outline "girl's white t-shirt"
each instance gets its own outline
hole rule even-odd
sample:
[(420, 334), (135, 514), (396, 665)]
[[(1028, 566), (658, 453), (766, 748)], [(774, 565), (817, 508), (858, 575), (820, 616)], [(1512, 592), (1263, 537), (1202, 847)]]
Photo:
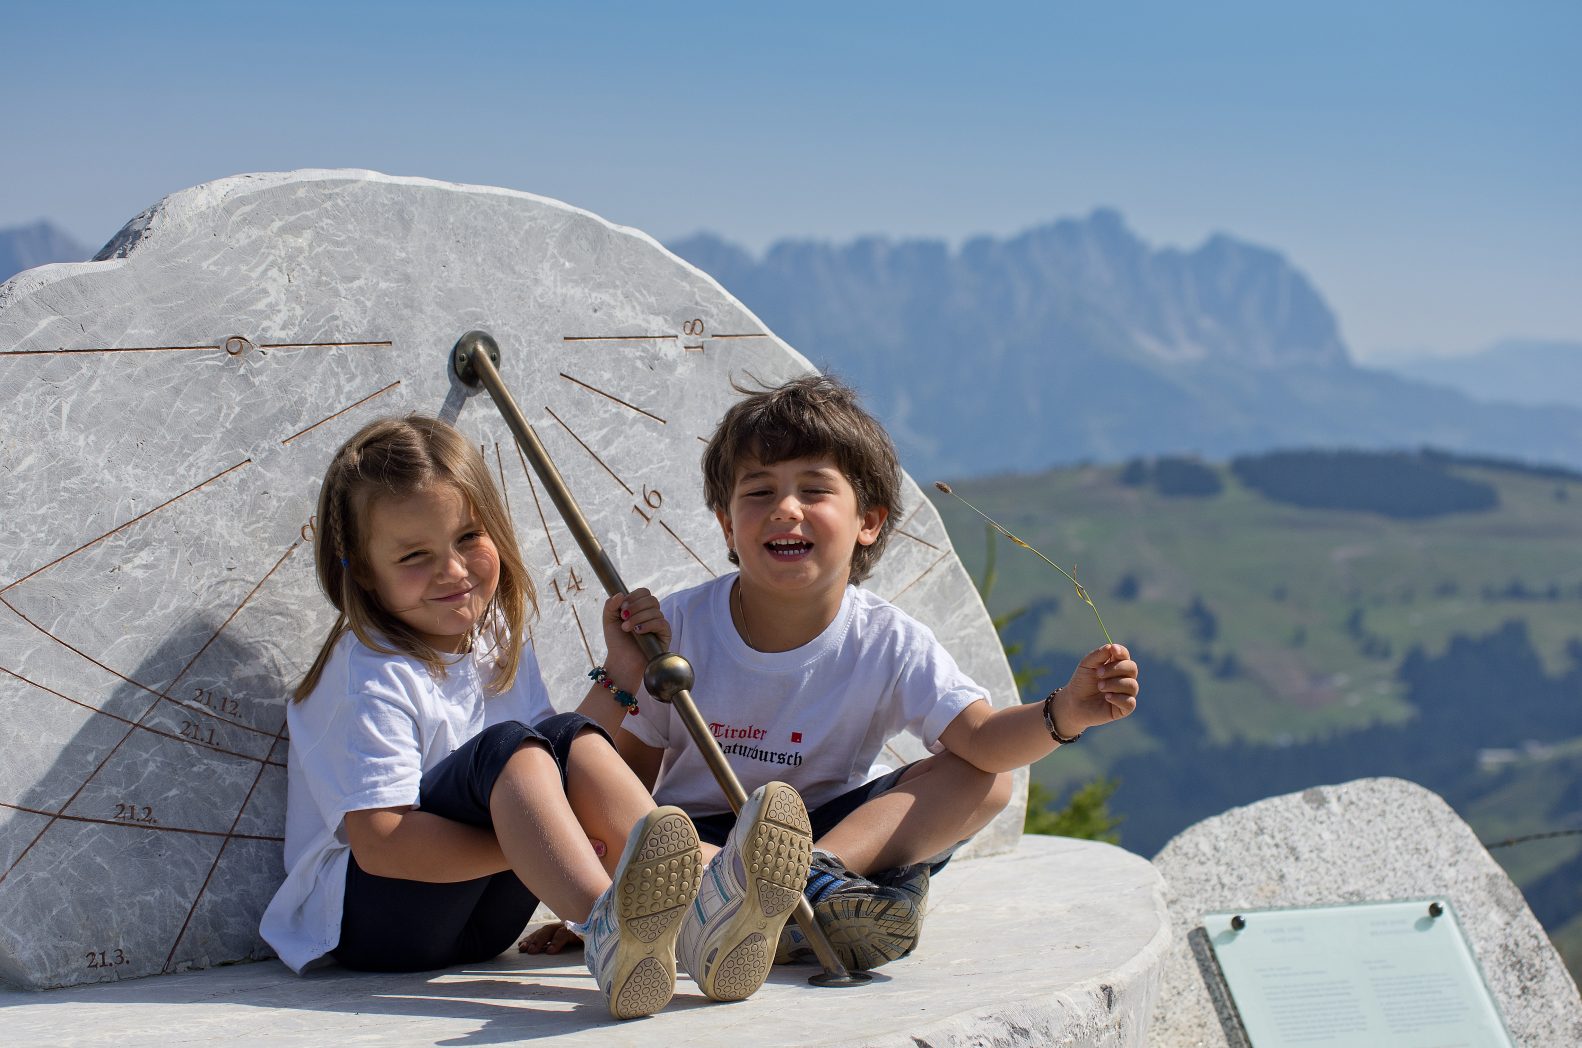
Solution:
[(495, 668), (487, 652), (457, 656), (439, 681), (417, 659), (372, 651), (348, 632), (337, 641), (316, 688), (305, 701), (288, 703), (287, 717), (290, 739), (285, 850), (286, 877), (263, 915), (259, 932), (285, 963), (298, 973), (333, 950), (339, 941), (349, 847), (342, 816), (351, 811), (418, 804), (421, 776), (486, 727), (512, 719), (533, 725), (554, 713), (530, 648), (524, 651), (512, 689), (490, 697), (484, 689)]
[[(940, 752), (939, 735), (962, 710), (987, 694), (960, 669), (928, 628), (868, 590), (848, 585), (835, 618), (816, 639), (793, 651), (770, 653), (753, 650), (740, 637), (731, 620), (729, 601), (735, 573), (670, 596), (662, 604), (672, 630), (671, 648), (688, 659), (694, 670), (693, 701), (748, 794), (769, 780), (786, 781), (798, 789), (810, 809), (828, 801), (886, 771), (881, 754), (888, 739), (904, 731), (917, 736), (931, 752)], [(728, 803), (674, 708), (640, 693), (640, 713), (627, 717), (622, 725), (644, 743), (665, 750), (654, 795), (657, 803), (677, 805), (694, 816), (729, 811)]]

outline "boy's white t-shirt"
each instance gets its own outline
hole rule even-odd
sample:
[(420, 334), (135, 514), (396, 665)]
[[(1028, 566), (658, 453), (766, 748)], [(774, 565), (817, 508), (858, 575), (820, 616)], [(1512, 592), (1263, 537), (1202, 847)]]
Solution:
[[(868, 590), (848, 585), (836, 617), (816, 639), (793, 651), (769, 653), (753, 650), (740, 637), (731, 620), (729, 602), (735, 573), (670, 596), (662, 604), (672, 631), (671, 648), (691, 662), (696, 680), (690, 694), (747, 793), (774, 779), (797, 787), (811, 809), (883, 773), (874, 767), (886, 740), (904, 730), (918, 737), (931, 752), (940, 752), (939, 735), (961, 711), (987, 693), (964, 674), (928, 628)], [(694, 816), (729, 811), (728, 803), (674, 708), (642, 693), (639, 714), (628, 716), (622, 725), (644, 743), (665, 750), (655, 791), (656, 802), (676, 805)]]
[(484, 688), (495, 668), (487, 652), (458, 656), (441, 682), (415, 658), (372, 651), (348, 631), (337, 641), (318, 684), (306, 701), (288, 703), (289, 751), (287, 816), (284, 854), (287, 876), (263, 915), (259, 931), (285, 964), (299, 972), (338, 946), (350, 848), (342, 817), (349, 811), (417, 804), (422, 775), (488, 726), (514, 719), (532, 726), (554, 713), (530, 648), (524, 652), (511, 690), (488, 697)]

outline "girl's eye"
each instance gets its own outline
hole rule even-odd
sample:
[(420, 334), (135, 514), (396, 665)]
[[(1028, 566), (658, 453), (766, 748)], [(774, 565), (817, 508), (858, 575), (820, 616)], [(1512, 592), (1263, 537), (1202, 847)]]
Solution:
[(402, 564), (412, 563), (419, 559), (425, 555), (424, 551), (412, 551), (399, 559), (397, 563)]

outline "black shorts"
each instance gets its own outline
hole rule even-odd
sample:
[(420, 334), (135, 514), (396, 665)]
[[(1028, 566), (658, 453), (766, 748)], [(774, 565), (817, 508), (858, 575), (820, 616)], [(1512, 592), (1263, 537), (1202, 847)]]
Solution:
[[(382, 877), (365, 871), (349, 856), (340, 941), (330, 955), (346, 968), (369, 971), (423, 971), (492, 959), (505, 950), (527, 925), (539, 901), (510, 870), (464, 882), (434, 883)], [(489, 797), (509, 758), (529, 739), (545, 743), (559, 767), (563, 789), (572, 739), (589, 728), (609, 737), (596, 723), (574, 712), (554, 715), (531, 727), (513, 720), (488, 727), (425, 773), (420, 783), (419, 809), (468, 825), (492, 829)]]
[[(913, 762), (852, 789), (808, 811), (814, 841), (819, 840), (867, 802), (895, 788), (907, 771), (919, 762)], [(737, 820), (734, 813), (726, 812), (692, 817), (700, 839), (721, 848)], [(925, 860), (932, 874), (941, 871), (953, 855), (968, 840), (963, 840), (944, 852)], [(882, 880), (895, 871), (874, 871), (869, 879)]]

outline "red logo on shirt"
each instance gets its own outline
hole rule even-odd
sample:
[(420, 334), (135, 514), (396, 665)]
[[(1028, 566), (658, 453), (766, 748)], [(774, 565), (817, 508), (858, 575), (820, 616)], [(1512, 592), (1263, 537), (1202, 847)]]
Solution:
[(795, 731), (790, 733), (790, 741), (793, 743), (802, 743), (802, 732)]

